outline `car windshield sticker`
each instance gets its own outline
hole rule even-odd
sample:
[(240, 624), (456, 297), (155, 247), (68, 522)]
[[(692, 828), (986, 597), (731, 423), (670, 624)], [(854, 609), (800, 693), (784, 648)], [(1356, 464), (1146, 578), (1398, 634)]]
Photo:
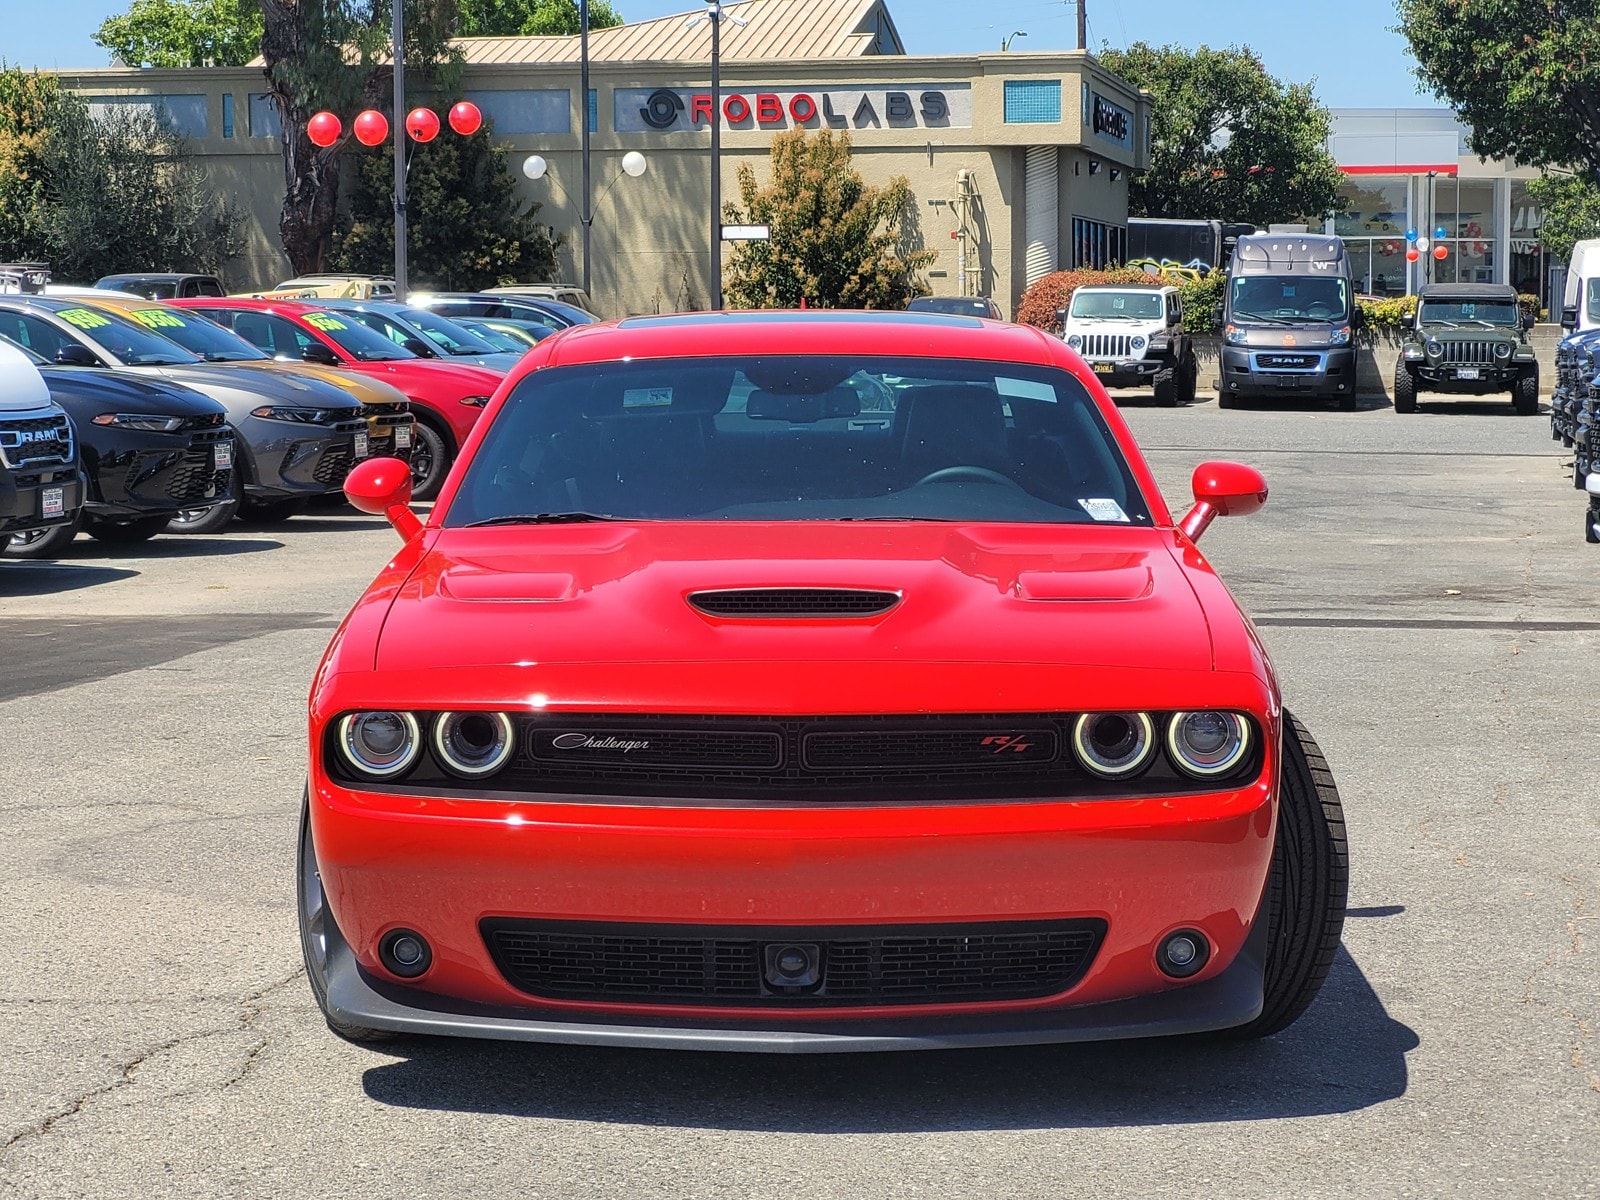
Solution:
[(329, 313), (309, 313), (304, 318), (305, 322), (317, 329), (325, 331), (344, 330), (349, 327), (346, 323)]
[(996, 377), (995, 382), (996, 391), (1002, 396), (1019, 398), (1050, 403), (1058, 402), (1055, 389), (1047, 383), (1003, 377)]
[(108, 317), (84, 308), (62, 309), (58, 314), (62, 319), (82, 329), (93, 329), (113, 324)]
[(1126, 298), (1118, 296), (1113, 298), (1113, 311), (1120, 311), (1126, 306)]
[(674, 390), (670, 387), (656, 387), (655, 388), (629, 389), (623, 392), (623, 408), (643, 408), (670, 407)]
[(151, 328), (185, 328), (185, 322), (168, 311), (160, 309), (145, 309), (130, 312), (130, 316), (141, 324)]
[(1121, 507), (1115, 500), (1107, 498), (1079, 499), (1078, 504), (1097, 522), (1112, 522), (1129, 523), (1129, 518)]

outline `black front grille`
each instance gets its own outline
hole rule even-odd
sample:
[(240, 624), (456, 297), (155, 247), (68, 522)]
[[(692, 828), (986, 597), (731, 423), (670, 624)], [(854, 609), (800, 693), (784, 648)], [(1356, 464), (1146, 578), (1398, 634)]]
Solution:
[(346, 443), (330, 446), (325, 450), (313, 471), (313, 478), (319, 483), (326, 485), (341, 484), (354, 464), (353, 444)]
[(65, 413), (37, 418), (0, 420), (0, 459), (13, 468), (35, 463), (68, 462), (74, 457), (72, 429)]
[(1263, 369), (1293, 369), (1298, 370), (1313, 369), (1319, 365), (1320, 356), (1315, 354), (1262, 353), (1257, 356), (1258, 366)]
[(533, 758), (555, 770), (601, 764), (622, 768), (685, 767), (699, 769), (770, 770), (781, 765), (783, 751), (782, 738), (776, 731), (705, 728), (664, 728), (649, 726), (635, 729), (608, 724), (598, 730), (592, 722), (578, 722), (565, 726), (557, 724), (535, 728), (531, 741)]
[(688, 596), (689, 603), (701, 611), (714, 616), (752, 618), (856, 618), (879, 615), (894, 607), (901, 600), (898, 593), (888, 591), (834, 588), (752, 588), (694, 592)]
[[(914, 1005), (1034, 999), (1064, 993), (1086, 973), (1105, 935), (1106, 922), (1092, 919), (952, 925), (789, 927), (725, 927), (577, 922), (487, 918), (480, 925), (487, 947), (506, 980), (522, 992), (545, 999), (693, 1006), (750, 1006), (784, 1008)], [(792, 944), (814, 949), (820, 972), (816, 982), (792, 989), (768, 979), (768, 951)]]
[(225, 494), (229, 471), (217, 471), (213, 464), (213, 451), (209, 443), (189, 449), (183, 456), (182, 461), (168, 476), (165, 492), (169, 499), (181, 502), (191, 502), (216, 499)]
[(1442, 361), (1445, 366), (1482, 366), (1493, 365), (1495, 361), (1493, 342), (1472, 340), (1448, 340), (1442, 342), (1443, 352)]

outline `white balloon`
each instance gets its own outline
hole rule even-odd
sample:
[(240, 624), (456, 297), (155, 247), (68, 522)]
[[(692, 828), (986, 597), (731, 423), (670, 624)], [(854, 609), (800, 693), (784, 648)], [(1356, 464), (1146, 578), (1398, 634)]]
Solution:
[(645, 174), (648, 165), (646, 157), (638, 151), (631, 151), (624, 155), (622, 162), (622, 170), (631, 177), (637, 178)]
[(1424, 237), (1419, 237), (1415, 244), (1419, 252), (1426, 252), (1429, 248), (1430, 243), (1428, 238)]
[(535, 154), (527, 157), (522, 164), (523, 173), (530, 179), (537, 180), (545, 175), (547, 168), (547, 162), (542, 156)]

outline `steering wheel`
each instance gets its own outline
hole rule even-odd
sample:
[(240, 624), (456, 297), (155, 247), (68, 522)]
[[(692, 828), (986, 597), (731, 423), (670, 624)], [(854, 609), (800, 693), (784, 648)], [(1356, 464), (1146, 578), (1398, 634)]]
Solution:
[(952, 465), (932, 472), (917, 481), (913, 486), (922, 486), (927, 484), (965, 478), (979, 482), (1017, 486), (1014, 480), (998, 471), (971, 465)]
[(1307, 317), (1311, 319), (1329, 319), (1332, 314), (1332, 306), (1324, 302), (1315, 302), (1307, 307)]

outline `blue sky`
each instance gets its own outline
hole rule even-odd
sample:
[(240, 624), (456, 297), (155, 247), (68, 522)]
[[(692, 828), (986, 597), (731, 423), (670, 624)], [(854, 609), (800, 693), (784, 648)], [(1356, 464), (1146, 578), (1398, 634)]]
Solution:
[[(1395, 21), (1392, 0), (1346, 0), (1314, 24), (1303, 11), (1258, 0), (1088, 0), (1091, 47), (1124, 45), (1136, 40), (1192, 46), (1246, 44), (1258, 51), (1273, 74), (1299, 82), (1315, 77), (1318, 98), (1332, 107), (1396, 107), (1432, 105), (1433, 101), (1417, 92), (1404, 40), (1387, 30)], [(887, 0), (910, 54), (967, 53), (983, 48), (998, 50), (1002, 38), (1019, 29), (1027, 35), (1014, 41), (1013, 50), (1055, 50), (1075, 45), (1075, 9), (1059, 0)], [(128, 0), (54, 0), (46, 5), (28, 4), (20, 21), (12, 13), (1, 52), (10, 64), (54, 70), (106, 65), (106, 54), (91, 38), (103, 18), (126, 9)], [(631, 21), (694, 9), (693, 0), (617, 0), (616, 7)]]

